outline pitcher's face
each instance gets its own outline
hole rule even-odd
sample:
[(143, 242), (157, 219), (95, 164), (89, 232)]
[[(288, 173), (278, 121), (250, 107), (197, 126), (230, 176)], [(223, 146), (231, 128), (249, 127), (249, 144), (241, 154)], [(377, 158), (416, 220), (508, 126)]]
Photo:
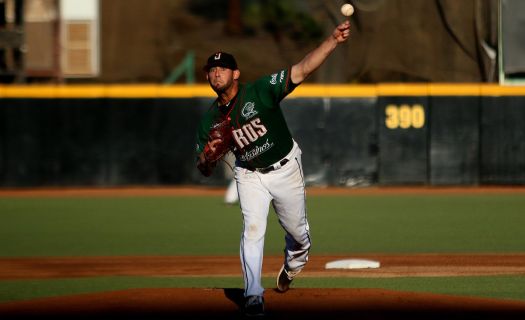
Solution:
[(224, 91), (231, 87), (234, 81), (234, 70), (218, 66), (210, 68), (207, 74), (207, 79), (210, 85), (215, 92), (219, 93)]

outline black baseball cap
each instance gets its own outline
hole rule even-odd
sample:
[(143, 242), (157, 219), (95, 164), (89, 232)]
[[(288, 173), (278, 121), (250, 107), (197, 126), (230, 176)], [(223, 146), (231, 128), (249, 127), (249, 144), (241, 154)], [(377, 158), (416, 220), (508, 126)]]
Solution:
[(215, 53), (208, 58), (207, 63), (204, 67), (203, 69), (207, 72), (213, 67), (214, 67), (218, 66), (227, 68), (233, 70), (237, 70), (238, 68), (237, 63), (233, 55), (230, 54), (225, 52), (220, 51)]

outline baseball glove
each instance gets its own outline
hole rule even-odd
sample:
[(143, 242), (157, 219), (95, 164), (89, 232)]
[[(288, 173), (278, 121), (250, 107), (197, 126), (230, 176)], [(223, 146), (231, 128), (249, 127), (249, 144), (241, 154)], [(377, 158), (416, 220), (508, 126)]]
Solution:
[(217, 141), (211, 144), (212, 146), (210, 148), (210, 143), (206, 144), (204, 150), (204, 154), (206, 161), (210, 163), (214, 163), (218, 161), (231, 150), (233, 141), (232, 128), (230, 122), (230, 118), (226, 117), (220, 119), (212, 125), (209, 134), (209, 142)]

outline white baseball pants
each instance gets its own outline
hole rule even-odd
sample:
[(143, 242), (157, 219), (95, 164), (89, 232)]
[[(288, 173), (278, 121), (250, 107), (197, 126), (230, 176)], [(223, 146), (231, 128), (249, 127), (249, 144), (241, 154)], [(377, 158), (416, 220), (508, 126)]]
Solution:
[(261, 282), (261, 278), (263, 259), (264, 241), (270, 202), (278, 215), (279, 222), (285, 231), (285, 255), (284, 262), (288, 270), (299, 271), (304, 267), (308, 260), (308, 253), (311, 245), (306, 210), (304, 180), (301, 159), (301, 150), (295, 141), (291, 152), (285, 157), (290, 161), (280, 168), (266, 173), (262, 173), (235, 166), (235, 179), (237, 183), (240, 205), (243, 216), (243, 229), (240, 246), (240, 254), (245, 286), (245, 296), (258, 295), (263, 295), (264, 291)]

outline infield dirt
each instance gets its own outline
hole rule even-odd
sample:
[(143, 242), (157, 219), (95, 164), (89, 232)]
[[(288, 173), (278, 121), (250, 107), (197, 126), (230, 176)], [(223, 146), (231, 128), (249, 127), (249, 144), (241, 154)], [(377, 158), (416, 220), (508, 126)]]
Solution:
[[(113, 276), (188, 276), (211, 277), (242, 277), (239, 258), (235, 256), (150, 256), (137, 257), (129, 256), (117, 257), (109, 256), (107, 257), (59, 257), (17, 258), (0, 258), (0, 279), (34, 279)], [(392, 255), (361, 254), (354, 256), (311, 256), (308, 264), (300, 277), (429, 277), (464, 276), (525, 275), (525, 254), (430, 254)], [(325, 264), (330, 261), (352, 258), (375, 260), (381, 262), (381, 267), (377, 269), (357, 269), (353, 270), (331, 269), (325, 269)], [(263, 269), (263, 276), (273, 277), (280, 268), (283, 257), (269, 256), (265, 258)]]

